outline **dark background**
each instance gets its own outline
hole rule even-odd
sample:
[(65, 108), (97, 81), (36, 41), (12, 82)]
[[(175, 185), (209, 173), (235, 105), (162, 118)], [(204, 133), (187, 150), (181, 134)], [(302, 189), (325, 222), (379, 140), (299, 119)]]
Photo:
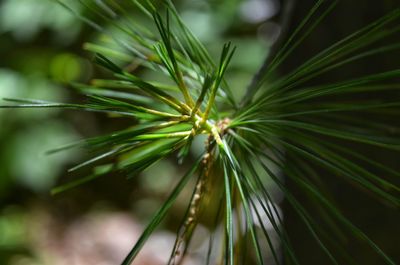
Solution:
[[(354, 223), (372, 239), (390, 256), (397, 262), (400, 262), (400, 254), (399, 250), (400, 242), (399, 211), (390, 206), (386, 206), (373, 197), (367, 194), (362, 190), (352, 186), (331, 174), (320, 169), (319, 173), (326, 179), (326, 186), (337, 202), (338, 207), (346, 217)], [(288, 70), (311, 56), (317, 51), (342, 38), (400, 6), (399, 1), (340, 1), (331, 15), (327, 17), (311, 36), (304, 42), (296, 56), (292, 56), (290, 64), (285, 64)], [(324, 255), (313, 240), (304, 225), (289, 206), (285, 204), (286, 227), (293, 240), (297, 255), (304, 264), (329, 264), (329, 260)], [(371, 57), (318, 78), (317, 82), (333, 82), (388, 70), (398, 68), (399, 52)], [(361, 264), (384, 264), (382, 260), (365, 244), (347, 234), (348, 240), (337, 241), (345, 250)], [(387, 165), (391, 165), (396, 171), (400, 170), (399, 155), (395, 152), (385, 151), (375, 148), (369, 148), (364, 146), (352, 145), (354, 150), (369, 156), (375, 160)], [(303, 1), (297, 4), (293, 17), (293, 25), (305, 16), (312, 5), (311, 1)], [(302, 203), (313, 210), (313, 204), (302, 194), (297, 190), (295, 185), (289, 181), (288, 185), (297, 196), (302, 199)], [(393, 43), (399, 42), (399, 38), (392, 38)], [(320, 226), (326, 226), (321, 218)], [(367, 95), (367, 97), (373, 98), (375, 94)], [(314, 216), (319, 216), (316, 210)], [(343, 259), (342, 264), (348, 264)], [(395, 182), (399, 186), (399, 181)]]

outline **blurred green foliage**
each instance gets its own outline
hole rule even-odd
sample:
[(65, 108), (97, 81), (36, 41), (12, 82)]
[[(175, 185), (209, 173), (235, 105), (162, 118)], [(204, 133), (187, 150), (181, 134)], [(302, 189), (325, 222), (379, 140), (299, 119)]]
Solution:
[[(6, 0), (2, 2), (0, 12), (0, 31), (5, 32), (10, 32), (16, 41), (27, 42), (33, 41), (43, 29), (50, 30), (52, 37), (57, 43), (65, 45), (75, 40), (81, 29), (82, 24), (62, 7), (49, 0), (20, 0), (16, 1), (10, 0)], [(78, 3), (71, 1), (71, 5), (78, 6)]]

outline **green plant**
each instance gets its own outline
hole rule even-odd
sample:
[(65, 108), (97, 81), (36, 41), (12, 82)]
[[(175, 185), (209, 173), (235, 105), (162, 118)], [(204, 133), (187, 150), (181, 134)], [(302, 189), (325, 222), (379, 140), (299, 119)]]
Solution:
[[(63, 108), (107, 113), (111, 116), (130, 116), (138, 123), (132, 128), (89, 139), (55, 150), (59, 151), (78, 146), (84, 146), (98, 152), (97, 156), (71, 169), (76, 170), (115, 156), (116, 162), (96, 166), (92, 175), (52, 190), (57, 193), (81, 184), (113, 171), (123, 171), (131, 178), (163, 158), (176, 154), (180, 163), (188, 156), (193, 140), (201, 134), (207, 137), (203, 154), (197, 158), (151, 221), (134, 247), (122, 264), (130, 264), (192, 177), (198, 177), (168, 264), (179, 264), (188, 248), (193, 233), (205, 210), (210, 210), (215, 219), (212, 229), (216, 231), (219, 223), (224, 223), (223, 244), (225, 248), (220, 262), (227, 264), (265, 264), (260, 243), (266, 240), (276, 264), (282, 263), (261, 216), (265, 214), (278, 235), (288, 263), (299, 264), (284, 227), (282, 217), (274, 205), (270, 192), (265, 186), (266, 177), (274, 181), (332, 263), (338, 264), (338, 253), (341, 260), (355, 264), (352, 257), (340, 246), (332, 244), (341, 233), (333, 234), (321, 229), (314, 217), (289, 191), (275, 169), (279, 169), (319, 206), (323, 213), (322, 218), (333, 231), (347, 231), (365, 242), (388, 264), (396, 264), (380, 248), (342, 214), (324, 191), (324, 178), (317, 173), (320, 167), (357, 186), (386, 203), (399, 207), (399, 188), (392, 179), (400, 174), (345, 145), (350, 143), (363, 144), (398, 151), (400, 147), (395, 123), (399, 110), (398, 98), (365, 98), (366, 93), (386, 91), (391, 93), (399, 88), (396, 80), (400, 75), (398, 69), (328, 84), (311, 85), (310, 81), (323, 74), (358, 60), (399, 49), (399, 43), (375, 45), (398, 33), (400, 10), (396, 10), (322, 51), (288, 74), (279, 75), (279, 68), (337, 3), (319, 0), (277, 53), (267, 59), (265, 65), (255, 76), (240, 102), (236, 101), (224, 76), (235, 50), (230, 43), (224, 44), (218, 62), (214, 62), (206, 49), (184, 24), (170, 0), (162, 1), (157, 5), (149, 0), (131, 2), (154, 22), (155, 28), (148, 29), (132, 21), (115, 19), (118, 14), (124, 15), (124, 6), (116, 1), (80, 1), (96, 14), (121, 32), (124, 37), (109, 35), (119, 49), (93, 44), (86, 45), (88, 49), (96, 52), (96, 62), (113, 73), (114, 79), (93, 80), (92, 85), (74, 84), (75, 88), (90, 99), (85, 103), (58, 103), (19, 99), (4, 99), (19, 104), (2, 108)], [(171, 78), (164, 83), (145, 80), (112, 60), (132, 61), (136, 66), (145, 67)], [(363, 163), (381, 170), (391, 177), (384, 178), (363, 167)], [(83, 20), (99, 30), (109, 33), (95, 22), (76, 14)], [(210, 262), (213, 240), (211, 236), (207, 260)], [(260, 224), (261, 232), (255, 229), (255, 221)], [(381, 122), (371, 121), (375, 117), (383, 117)], [(158, 10), (166, 9), (164, 18)]]

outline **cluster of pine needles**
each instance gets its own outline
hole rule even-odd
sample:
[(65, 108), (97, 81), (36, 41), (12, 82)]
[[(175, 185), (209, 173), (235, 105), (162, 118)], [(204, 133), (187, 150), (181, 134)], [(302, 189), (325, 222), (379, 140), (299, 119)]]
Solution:
[[(399, 32), (400, 10), (395, 10), (320, 52), (287, 74), (280, 75), (280, 67), (302, 42), (332, 10), (336, 2), (319, 0), (257, 77), (247, 89), (241, 102), (235, 98), (224, 76), (236, 48), (229, 43), (223, 45), (219, 60), (215, 62), (206, 49), (185, 25), (171, 1), (149, 1), (79, 0), (80, 4), (91, 11), (93, 19), (80, 15), (62, 1), (57, 1), (86, 23), (104, 34), (114, 46), (90, 43), (85, 45), (87, 49), (96, 53), (95, 61), (114, 75), (112, 79), (94, 79), (91, 84), (73, 84), (74, 88), (89, 99), (83, 103), (57, 103), (37, 100), (17, 99), (3, 99), (15, 103), (1, 108), (62, 108), (105, 113), (112, 117), (128, 117), (137, 122), (135, 126), (106, 135), (87, 139), (61, 148), (54, 151), (80, 146), (96, 151), (98, 155), (74, 167), (72, 171), (88, 166), (94, 166), (93, 175), (53, 189), (55, 194), (116, 170), (130, 177), (135, 176), (158, 161), (174, 155), (180, 164), (189, 156), (193, 140), (201, 135), (205, 135), (204, 153), (196, 159), (189, 159), (192, 164), (152, 219), (122, 264), (127, 265), (132, 262), (154, 230), (160, 224), (179, 195), (195, 177), (196, 184), (181, 223), (168, 264), (181, 264), (189, 248), (192, 236), (206, 211), (215, 219), (210, 226), (210, 243), (204, 259), (207, 264), (266, 264), (266, 244), (276, 264), (282, 264), (281, 251), (287, 264), (299, 264), (289, 237), (283, 225), (283, 217), (265, 183), (273, 181), (332, 264), (358, 264), (339, 242), (343, 234), (363, 241), (388, 264), (396, 264), (371, 239), (344, 216), (324, 189), (324, 176), (318, 173), (322, 169), (360, 189), (386, 204), (399, 208), (399, 187), (394, 183), (400, 174), (393, 169), (350, 147), (357, 144), (398, 151), (400, 147), (396, 122), (400, 114), (398, 97), (378, 97), (385, 92), (395, 94), (399, 87), (400, 68), (328, 84), (310, 85), (309, 81), (336, 69), (362, 59), (399, 50), (400, 43), (381, 44)], [(324, 230), (310, 211), (290, 192), (285, 184), (282, 174), (291, 181), (321, 209), (320, 217), (335, 233)], [(171, 82), (163, 83), (143, 79), (135, 74), (137, 69), (148, 69), (169, 78)], [(127, 14), (133, 4), (153, 25), (152, 29), (139, 24)], [(275, 234), (279, 236), (280, 247), (275, 244), (265, 223), (272, 225)], [(224, 233), (218, 242), (216, 235), (219, 229)], [(377, 93), (377, 98), (364, 97), (368, 93)], [(379, 173), (366, 169), (364, 165), (377, 169)], [(103, 27), (98, 21), (105, 21), (110, 28)], [(111, 163), (103, 163), (109, 158), (117, 158)]]

